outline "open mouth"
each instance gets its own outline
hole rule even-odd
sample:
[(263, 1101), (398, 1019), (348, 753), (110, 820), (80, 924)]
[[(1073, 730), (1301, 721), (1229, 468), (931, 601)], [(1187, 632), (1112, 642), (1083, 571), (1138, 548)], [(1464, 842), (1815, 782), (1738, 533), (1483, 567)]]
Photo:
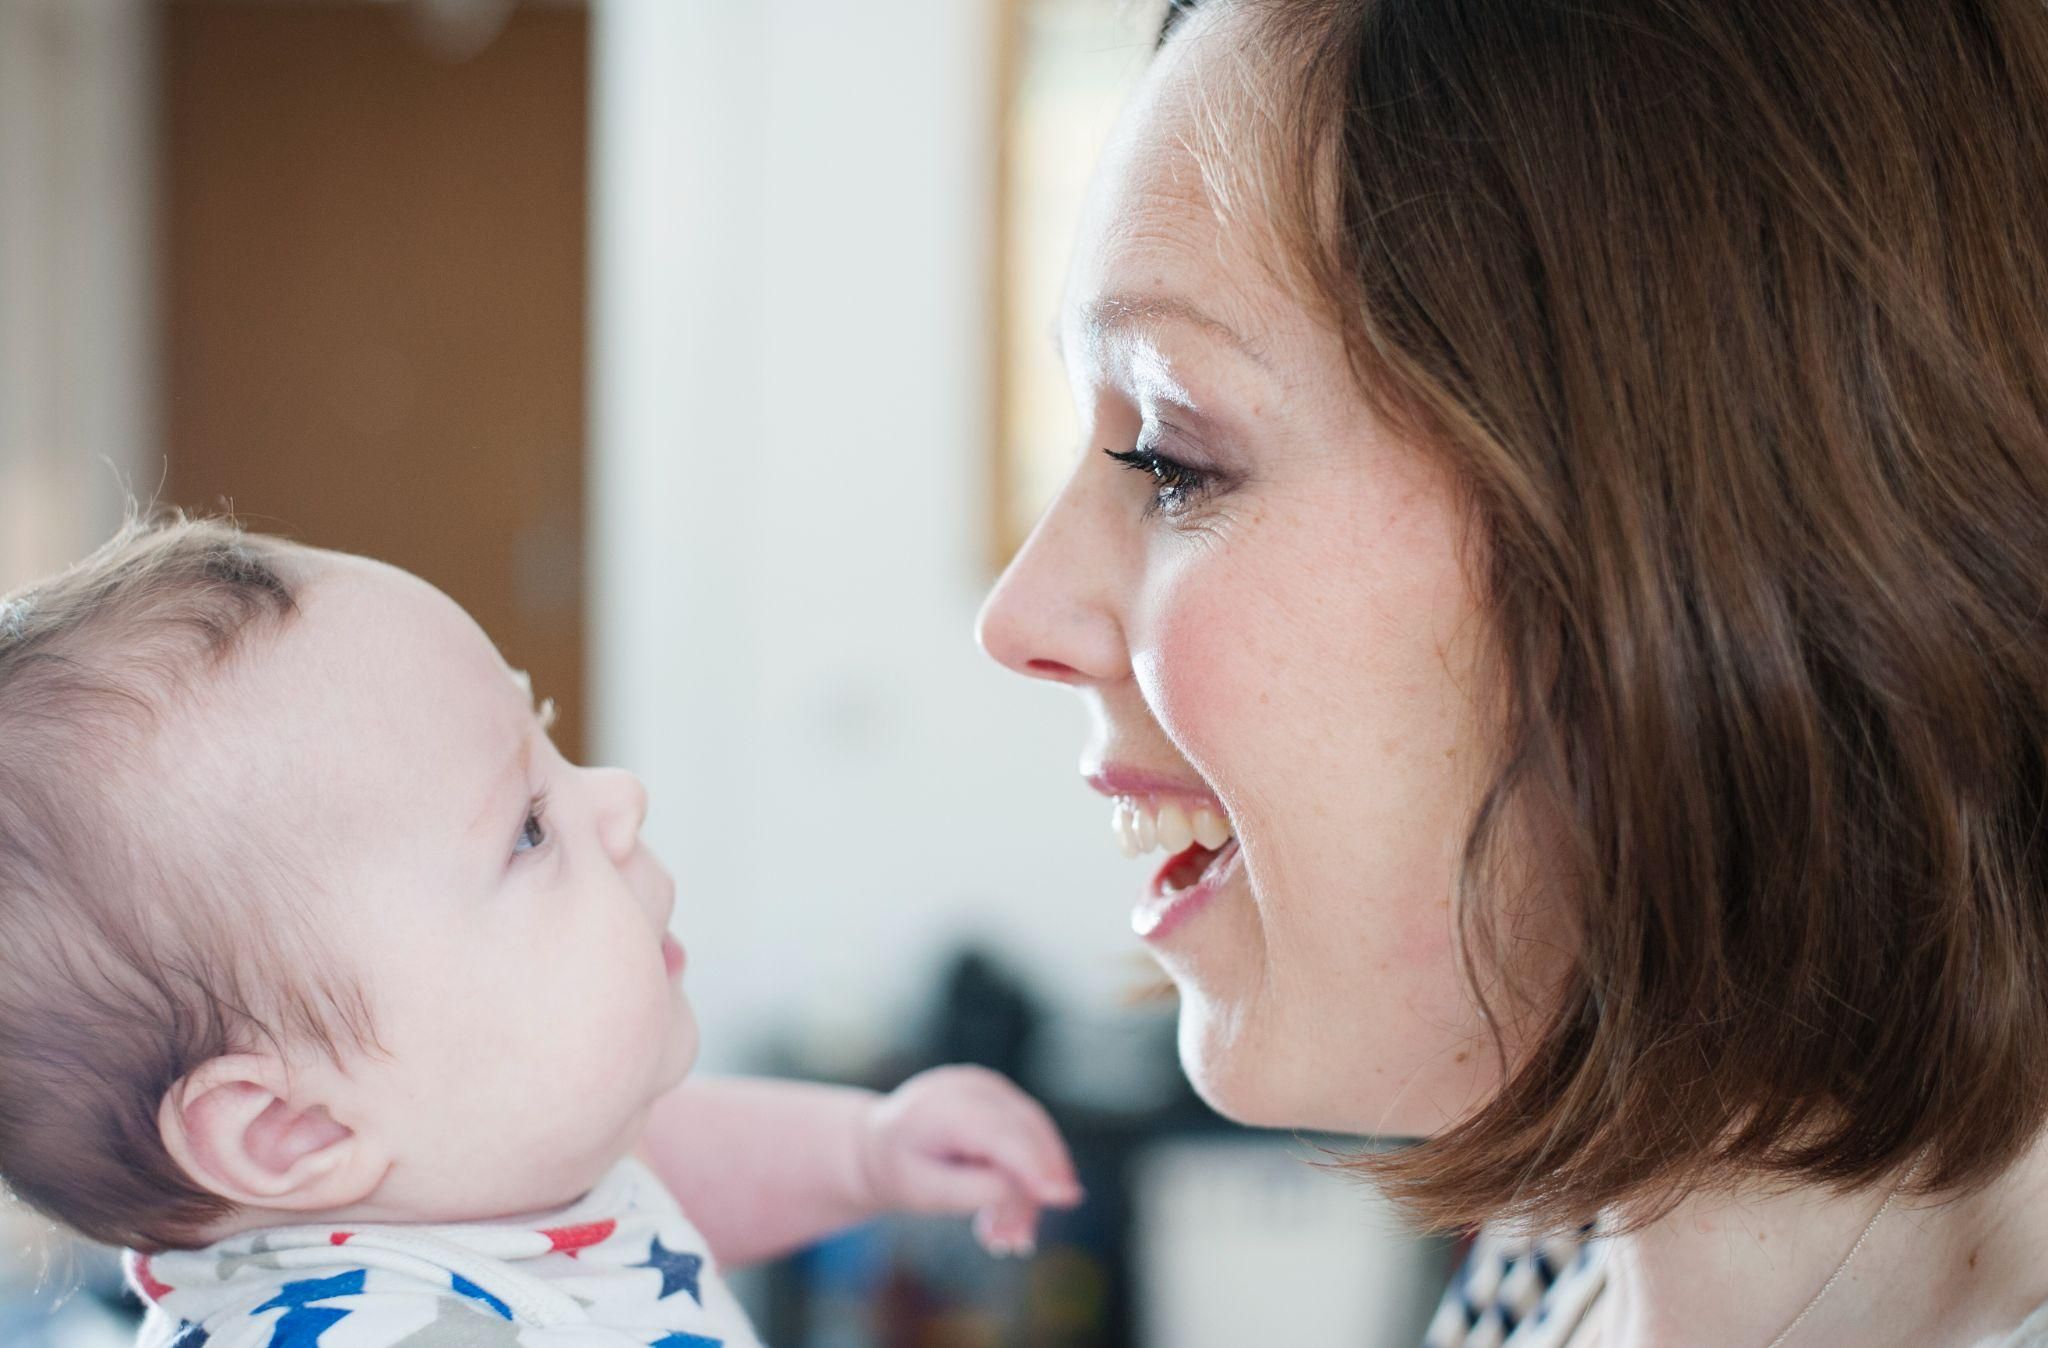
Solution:
[(1162, 941), (1197, 912), (1234, 876), (1241, 854), (1237, 841), (1233, 837), (1217, 850), (1196, 844), (1168, 859), (1132, 911), (1132, 929), (1142, 938), (1155, 944)]
[(1196, 842), (1170, 858), (1155, 876), (1153, 887), (1158, 894), (1171, 895), (1192, 889), (1206, 878), (1211, 870), (1220, 870), (1218, 862), (1224, 860), (1226, 852), (1235, 852), (1235, 838), (1229, 838), (1219, 847), (1208, 847)]
[(1240, 853), (1234, 829), (1223, 809), (1212, 799), (1178, 799), (1153, 795), (1117, 795), (1110, 821), (1121, 851), (1130, 858), (1158, 848), (1168, 857), (1152, 878), (1132, 914), (1133, 929), (1145, 940), (1160, 941), (1204, 904), (1233, 875)]

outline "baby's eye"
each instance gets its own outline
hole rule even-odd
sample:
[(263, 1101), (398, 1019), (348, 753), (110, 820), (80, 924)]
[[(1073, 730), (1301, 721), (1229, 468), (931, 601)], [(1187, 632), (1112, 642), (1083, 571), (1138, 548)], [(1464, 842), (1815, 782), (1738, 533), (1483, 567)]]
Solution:
[(513, 848), (515, 855), (535, 850), (545, 844), (549, 835), (545, 814), (545, 796), (536, 796), (530, 803), (519, 835)]

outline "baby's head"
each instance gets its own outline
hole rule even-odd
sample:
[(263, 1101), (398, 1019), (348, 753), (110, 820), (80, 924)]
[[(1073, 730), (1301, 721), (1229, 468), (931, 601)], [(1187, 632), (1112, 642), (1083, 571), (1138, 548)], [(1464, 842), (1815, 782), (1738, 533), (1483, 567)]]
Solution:
[(638, 837), (647, 798), (630, 774), (571, 766), (553, 747), (527, 687), (460, 607), (422, 581), (387, 566), (244, 534), (224, 523), (178, 520), (131, 527), (79, 567), (0, 602), (0, 1180), (50, 1215), (99, 1240), (147, 1247), (193, 1245), (242, 1228), (313, 1220), (453, 1221), (545, 1209), (575, 1199), (630, 1147), (653, 1099), (685, 1076), (696, 1051), (695, 1026), (680, 987), (681, 951), (666, 934), (674, 885)]

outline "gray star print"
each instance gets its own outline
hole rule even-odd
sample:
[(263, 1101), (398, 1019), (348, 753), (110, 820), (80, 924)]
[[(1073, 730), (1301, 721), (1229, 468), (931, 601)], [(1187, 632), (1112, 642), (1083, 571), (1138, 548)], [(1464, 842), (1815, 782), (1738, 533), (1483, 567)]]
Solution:
[(285, 1266), (272, 1251), (274, 1247), (268, 1234), (261, 1234), (255, 1237), (248, 1253), (222, 1256), (216, 1266), (215, 1273), (223, 1282), (233, 1278), (244, 1268), (281, 1269)]
[(519, 1330), (515, 1324), (495, 1315), (473, 1309), (464, 1302), (444, 1298), (437, 1303), (437, 1316), (434, 1321), (393, 1344), (391, 1348), (519, 1348)]

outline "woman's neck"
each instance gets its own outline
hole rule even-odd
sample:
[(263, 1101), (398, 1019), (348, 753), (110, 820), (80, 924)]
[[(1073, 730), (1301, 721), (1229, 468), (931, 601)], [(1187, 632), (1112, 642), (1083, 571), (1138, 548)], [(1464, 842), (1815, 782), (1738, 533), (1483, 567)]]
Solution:
[[(1840, 1268), (1840, 1275), (1784, 1347), (1813, 1348), (1832, 1343), (1948, 1348), (1995, 1344), (2048, 1295), (2048, 1147), (2039, 1143), (2010, 1171), (1975, 1193), (1941, 1202), (1901, 1194), (1872, 1226), (1902, 1176), (1847, 1196), (1811, 1188), (1775, 1193), (1696, 1195), (1644, 1230), (1611, 1239), (1607, 1257), (1607, 1285), (1598, 1314), (1600, 1348), (1767, 1348)], [(1863, 1242), (1845, 1267), (1842, 1262), (1861, 1235)]]

